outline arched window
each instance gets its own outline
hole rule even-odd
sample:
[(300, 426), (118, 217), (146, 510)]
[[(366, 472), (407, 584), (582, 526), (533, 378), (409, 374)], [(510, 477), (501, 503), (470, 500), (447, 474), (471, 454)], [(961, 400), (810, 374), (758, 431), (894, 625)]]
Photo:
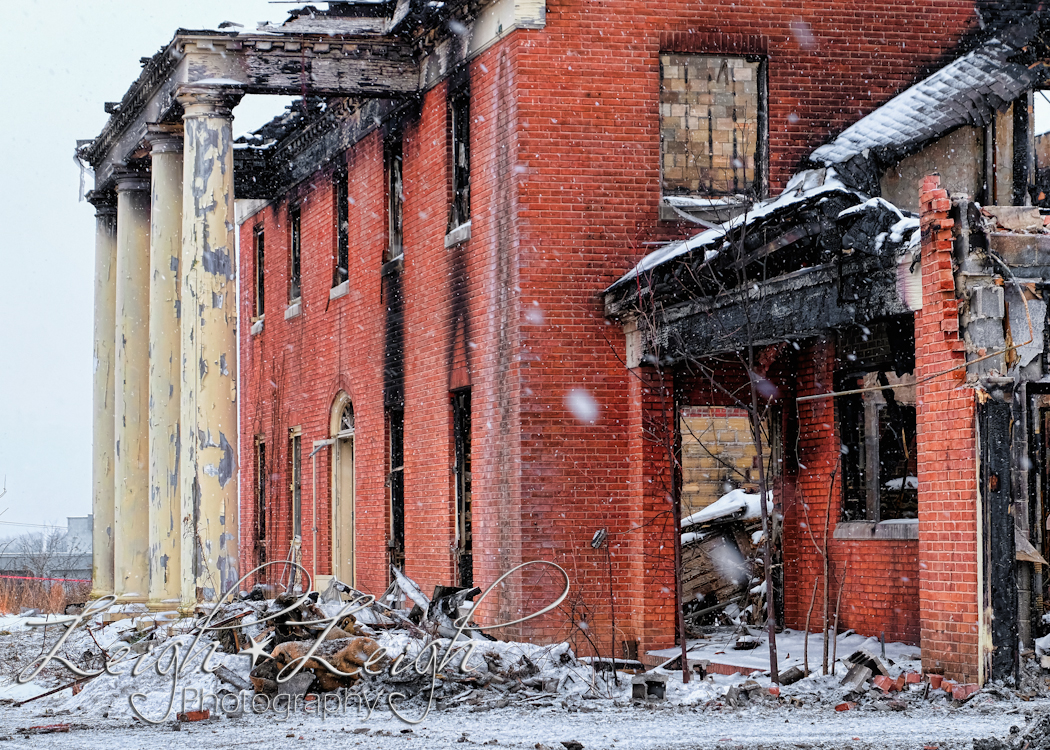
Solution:
[(354, 430), (354, 415), (352, 403), (347, 401), (342, 410), (340, 417), (338, 433), (342, 433)]

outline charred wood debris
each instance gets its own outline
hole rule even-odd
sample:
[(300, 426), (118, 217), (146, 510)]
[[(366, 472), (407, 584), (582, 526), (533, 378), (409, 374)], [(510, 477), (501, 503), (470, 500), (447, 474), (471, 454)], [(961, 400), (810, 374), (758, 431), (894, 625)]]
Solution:
[[(696, 513), (682, 520), (682, 599), (687, 635), (691, 638), (705, 638), (705, 626), (741, 626), (741, 637), (735, 647), (740, 650), (754, 649), (761, 643), (747, 632), (747, 625), (760, 626), (765, 624), (765, 574), (763, 557), (765, 538), (760, 518), (754, 512), (755, 503), (739, 502), (726, 504), (739, 490), (722, 498), (718, 503), (726, 506), (723, 512)], [(780, 559), (782, 520), (778, 513), (770, 513), (771, 536), (773, 541), (771, 558), (775, 581), (782, 566)], [(741, 494), (741, 497), (757, 500), (757, 496)]]

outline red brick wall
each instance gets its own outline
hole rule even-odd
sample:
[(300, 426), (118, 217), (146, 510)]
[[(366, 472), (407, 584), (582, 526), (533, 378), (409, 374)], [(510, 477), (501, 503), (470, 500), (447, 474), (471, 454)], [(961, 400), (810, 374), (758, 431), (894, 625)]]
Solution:
[[(420, 118), (410, 120), (405, 129), (405, 461), (407, 570), (426, 589), (452, 577), (451, 386), (472, 388), (476, 581), (484, 586), (521, 560), (548, 559), (563, 565), (573, 578), (571, 599), (559, 612), (514, 630), (540, 638), (574, 637), (586, 650), (579, 620), (597, 645), (609, 642), (607, 555), (588, 546), (596, 528), (609, 530), (619, 639), (642, 638), (644, 647), (670, 644), (669, 607), (651, 561), (661, 542), (647, 523), (667, 507), (657, 487), (663, 459), (636, 435), (651, 391), (624, 368), (621, 328), (604, 319), (599, 293), (657, 243), (692, 230), (659, 220), (659, 53), (664, 46), (734, 54), (742, 45), (762, 44), (769, 53), (771, 186), (775, 193), (811, 149), (913, 80), (915, 69), (941, 56), (974, 21), (970, 3), (849, 5), (775, 13), (764, 4), (603, 4), (576, 1), (548, 3), (546, 29), (512, 33), (471, 62), (472, 238), (457, 248), (445, 249), (448, 172), (444, 84), (425, 94)], [(241, 279), (252, 279), (251, 230), (260, 221), (266, 226), (268, 311), (263, 333), (249, 335), (251, 284), (242, 284), (242, 555), (251, 554), (253, 437), (265, 435), (274, 472), (271, 560), (288, 554), (287, 429), (303, 426), (305, 562), (312, 561), (310, 452), (313, 441), (328, 437), (331, 404), (341, 389), (351, 394), (357, 419), (355, 445), (359, 586), (378, 594), (386, 587), (387, 505), (383, 377), (386, 307), (379, 273), (386, 241), (381, 136), (374, 132), (348, 151), (352, 204), (349, 295), (329, 302), (335, 241), (331, 186), (326, 169), (242, 226)], [(557, 593), (553, 578), (533, 571), (495, 594), (485, 617), (509, 619), (539, 608)], [(287, 321), (287, 199), (303, 200), (303, 313)], [(316, 454), (320, 573), (329, 570), (329, 449)]]
[(920, 185), (923, 308), (916, 316), (918, 403), (919, 554), (923, 564), (919, 593), (922, 624), (923, 668), (943, 671), (948, 677), (966, 682), (979, 680), (978, 645), (977, 463), (974, 390), (965, 385), (965, 350), (959, 334), (958, 308), (952, 262), (952, 220), (947, 216), (951, 201), (946, 191), (939, 188), (939, 177), (926, 177)]

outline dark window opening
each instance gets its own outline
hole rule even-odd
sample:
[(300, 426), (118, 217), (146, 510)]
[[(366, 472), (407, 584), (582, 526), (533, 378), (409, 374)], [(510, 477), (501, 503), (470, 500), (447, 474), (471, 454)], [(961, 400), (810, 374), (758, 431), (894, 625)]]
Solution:
[(390, 537), (388, 543), (391, 564), (402, 570), (405, 563), (405, 510), (404, 487), (404, 412), (400, 409), (388, 409), (387, 417), (388, 425), (388, 446), (390, 466), (388, 481), (390, 492)]
[(289, 299), (292, 304), (301, 299), (301, 211), (298, 206), (290, 210), (290, 230), (291, 234)]
[(301, 434), (293, 433), (290, 439), (290, 451), (291, 475), (290, 490), (293, 526), (293, 536), (301, 538), (302, 533), (301, 460)]
[(914, 337), (912, 316), (904, 316), (843, 332), (839, 337), (839, 356), (836, 391), (864, 390), (836, 398), (836, 403), (842, 458), (842, 516), (845, 521), (878, 522), (888, 520), (917, 518), (918, 498), (915, 379), (912, 373), (914, 362)]
[(452, 200), (450, 211), (449, 230), (453, 229), (470, 221), (470, 101), (469, 94), (464, 88), (450, 94), (449, 107), (452, 165)]
[(388, 245), (386, 261), (393, 260), (403, 255), (403, 143), (400, 133), (387, 139), (385, 146), (385, 166), (387, 197), (388, 231)]
[(471, 499), (471, 398), (469, 389), (453, 394), (453, 418), (455, 453), (456, 532), (457, 566), (460, 587), (468, 588), (473, 586), (472, 524)]
[(255, 298), (255, 317), (262, 317), (265, 312), (265, 248), (264, 229), (262, 225), (257, 225), (254, 230), (254, 276)]
[(256, 565), (263, 565), (266, 561), (266, 551), (265, 547), (267, 527), (267, 516), (266, 487), (267, 477), (266, 446), (264, 442), (260, 441), (256, 443), (255, 480), (255, 532), (254, 536), (256, 557)]
[(335, 267), (333, 277), (333, 288), (348, 280), (349, 250), (349, 210), (348, 173), (346, 169), (341, 168), (336, 170), (333, 176), (333, 187), (335, 204), (337, 247)]

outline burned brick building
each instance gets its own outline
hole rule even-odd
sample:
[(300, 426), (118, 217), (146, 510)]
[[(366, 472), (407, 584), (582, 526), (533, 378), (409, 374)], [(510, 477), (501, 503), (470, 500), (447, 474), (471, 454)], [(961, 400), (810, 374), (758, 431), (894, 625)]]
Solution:
[[(923, 628), (946, 609), (924, 604), (922, 561), (944, 551), (922, 535), (931, 454), (923, 424), (972, 426), (998, 397), (948, 416), (926, 410), (923, 367), (937, 368), (968, 348), (934, 336), (923, 280), (932, 272), (917, 244), (918, 179), (939, 166), (951, 191), (998, 204), (1027, 201), (1027, 94), (1042, 80), (1025, 56), (1039, 25), (968, 2), (851, 4), (773, 12), (761, 3), (637, 3), (391, 0), (295, 10), (285, 23), (255, 30), (180, 31), (151, 58), (98, 137), (79, 148), (95, 169), (96, 241), (95, 587), (150, 602), (210, 600), (253, 566), (289, 560), (378, 596), (397, 565), (423, 585), (488, 585), (520, 563), (543, 558), (569, 573), (573, 588), (561, 609), (516, 627), (522, 637), (575, 639), (583, 649), (613, 641), (629, 653), (675, 642), (672, 515), (680, 410), (735, 407), (718, 394), (748, 385), (742, 370), (723, 367), (714, 386), (697, 362), (750, 345), (776, 394), (767, 424), (777, 462), (775, 503), (785, 517), (783, 618), (793, 627), (816, 570), (796, 508), (820, 517), (830, 497), (836, 550), (860, 549), (847, 571), (848, 628), (934, 644)], [(845, 444), (873, 446), (879, 413), (893, 414), (899, 487), (893, 500), (875, 493), (862, 467), (848, 460), (830, 483)], [(559, 580), (536, 567), (507, 580), (479, 612), (488, 622), (515, 620), (555, 599)], [(300, 103), (261, 130), (234, 143), (233, 119), (242, 95), (296, 94)], [(983, 319), (994, 321), (999, 299), (1016, 315), (1015, 288), (989, 273)], [(827, 393), (881, 386), (893, 395), (841, 402)], [(741, 337), (739, 296), (754, 288), (751, 335)], [(901, 90), (922, 95), (885, 125), (880, 119)], [(952, 538), (963, 564), (977, 566), (978, 539)], [(724, 243), (748, 248), (731, 262)], [(979, 377), (1007, 376), (1003, 362)], [(266, 580), (290, 583), (278, 565)], [(743, 444), (735, 461), (755, 463)]]
[[(1043, 629), (1047, 513), (1046, 488), (1046, 275), (1050, 268), (1050, 240), (1040, 208), (1039, 165), (1034, 146), (1033, 97), (1045, 79), (1045, 17), (1011, 18), (969, 50), (815, 149), (776, 199), (745, 204), (715, 227), (651, 253), (606, 292), (606, 312), (626, 327), (628, 365), (648, 369), (652, 389), (673, 391), (676, 408), (695, 414), (711, 408), (750, 416), (752, 388), (759, 392), (765, 466), (777, 509), (782, 514), (783, 620), (802, 628), (819, 585), (842, 591), (842, 627), (921, 645), (925, 668), (977, 682), (1013, 673), (1019, 654)], [(721, 455), (721, 428), (700, 434), (688, 426), (680, 440), (704, 443), (708, 455)], [(683, 450), (683, 475), (698, 467), (712, 475), (726, 463), (691, 461)], [(667, 468), (654, 462), (654, 477)]]

